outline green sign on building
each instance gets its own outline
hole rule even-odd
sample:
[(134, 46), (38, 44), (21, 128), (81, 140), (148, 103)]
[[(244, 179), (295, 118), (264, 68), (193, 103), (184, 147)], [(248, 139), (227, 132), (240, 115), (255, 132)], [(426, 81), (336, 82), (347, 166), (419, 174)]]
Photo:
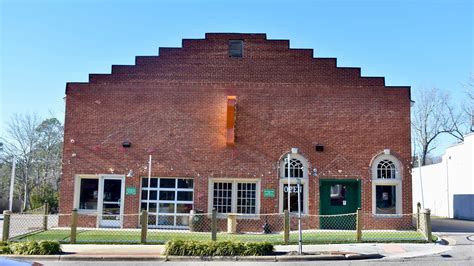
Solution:
[(126, 187), (126, 195), (136, 195), (136, 188), (134, 187)]
[(264, 189), (264, 197), (269, 198), (274, 198), (275, 196), (275, 190), (273, 189)]

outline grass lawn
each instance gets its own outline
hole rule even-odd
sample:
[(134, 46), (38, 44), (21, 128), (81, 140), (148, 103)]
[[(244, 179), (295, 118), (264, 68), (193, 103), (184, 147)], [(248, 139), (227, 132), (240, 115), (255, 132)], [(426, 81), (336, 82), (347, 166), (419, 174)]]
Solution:
[[(78, 230), (76, 239), (77, 243), (140, 243), (140, 231), (136, 230), (131, 231), (119, 230)], [(424, 237), (421, 233), (414, 231), (363, 231), (362, 238), (362, 242), (425, 242)], [(352, 243), (356, 242), (356, 236), (355, 231), (322, 231), (303, 232), (303, 243), (308, 244), (341, 243)], [(211, 233), (207, 232), (197, 232), (181, 231), (183, 232), (148, 230), (147, 243), (161, 244), (171, 239), (190, 240), (211, 240)], [(228, 240), (251, 241), (257, 242), (266, 241), (275, 244), (283, 244), (283, 235), (278, 233), (274, 234), (236, 234), (218, 233), (217, 240)], [(70, 241), (69, 235), (71, 230), (52, 230), (39, 232), (17, 238), (12, 241), (46, 240), (54, 240), (66, 243)], [(291, 232), (290, 237), (290, 243), (297, 243), (298, 236), (297, 232)]]

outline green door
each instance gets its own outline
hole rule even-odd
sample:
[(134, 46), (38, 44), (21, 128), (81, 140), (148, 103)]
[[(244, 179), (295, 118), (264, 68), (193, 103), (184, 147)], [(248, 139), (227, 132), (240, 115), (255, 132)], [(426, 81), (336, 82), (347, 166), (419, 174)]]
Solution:
[[(355, 213), (360, 206), (360, 182), (357, 180), (338, 180), (333, 179), (329, 180), (320, 180), (320, 215), (331, 215)], [(356, 222), (356, 214), (352, 215), (328, 216), (327, 217), (323, 216), (320, 219), (320, 229), (336, 229), (355, 230)]]

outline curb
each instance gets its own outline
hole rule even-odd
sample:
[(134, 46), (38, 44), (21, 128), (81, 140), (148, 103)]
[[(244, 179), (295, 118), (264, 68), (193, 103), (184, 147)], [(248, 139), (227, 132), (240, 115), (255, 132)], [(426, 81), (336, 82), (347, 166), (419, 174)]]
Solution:
[(217, 256), (213, 257), (185, 256), (141, 256), (119, 255), (95, 255), (97, 256), (91, 255), (2, 255), (1, 257), (12, 259), (36, 261), (262, 261), (273, 262), (304, 261), (344, 260), (379, 259), (383, 257), (381, 254), (376, 253), (372, 254), (357, 254), (335, 255), (301, 255), (261, 256)]

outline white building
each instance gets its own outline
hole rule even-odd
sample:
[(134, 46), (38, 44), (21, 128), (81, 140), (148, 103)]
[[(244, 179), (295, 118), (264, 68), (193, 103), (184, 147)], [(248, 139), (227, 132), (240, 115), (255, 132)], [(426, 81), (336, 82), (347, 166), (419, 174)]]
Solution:
[(440, 163), (421, 167), (421, 172), (419, 168), (413, 168), (412, 174), (413, 194), (413, 207), (416, 211), (416, 205), (419, 201), (423, 208), (430, 208), (432, 215), (461, 219), (474, 220), (474, 133), (470, 133), (464, 137), (464, 142), (448, 147)]

